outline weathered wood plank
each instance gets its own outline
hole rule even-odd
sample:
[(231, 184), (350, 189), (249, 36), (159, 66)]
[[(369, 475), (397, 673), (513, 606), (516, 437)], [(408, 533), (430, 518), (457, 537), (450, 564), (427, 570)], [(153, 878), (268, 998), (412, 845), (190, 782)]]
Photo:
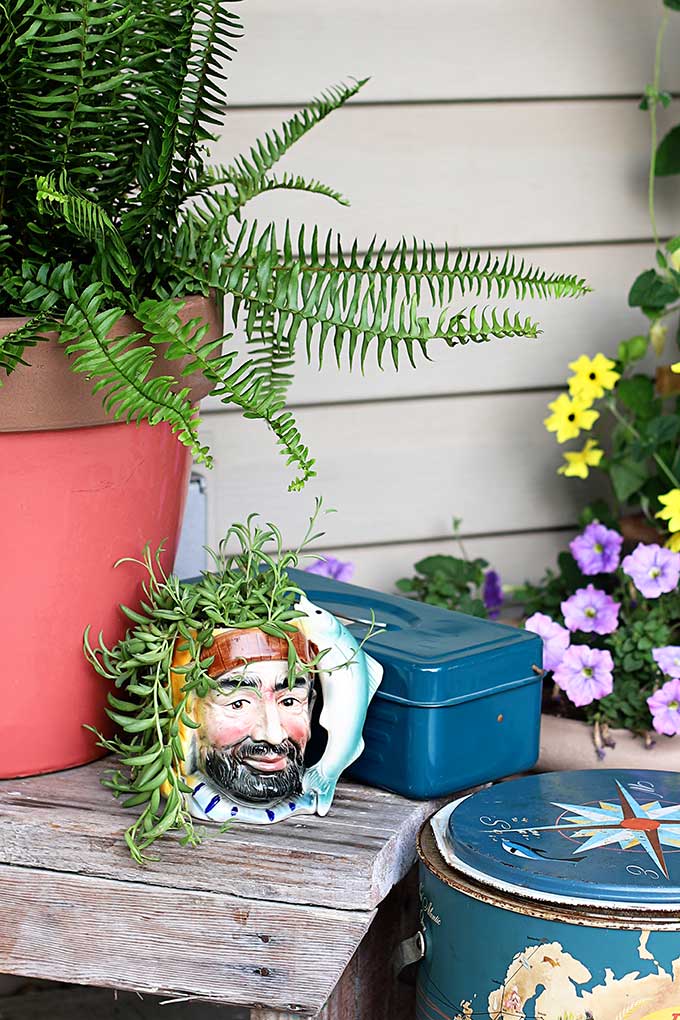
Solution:
[[(522, 301), (522, 311), (539, 323), (544, 333), (536, 340), (495, 340), (488, 344), (471, 344), (451, 350), (436, 342), (430, 345), (431, 363), (421, 358), (415, 371), (404, 357), (398, 373), (388, 357), (382, 370), (369, 357), (363, 376), (357, 365), (350, 373), (345, 356), (338, 370), (332, 352), (327, 351), (322, 370), (306, 361), (302, 336), (299, 343), (295, 378), (289, 393), (290, 406), (410, 396), (465, 393), (563, 386), (570, 362), (584, 352), (591, 355), (599, 351), (614, 357), (619, 341), (645, 331), (647, 323), (639, 311), (627, 306), (627, 293), (636, 275), (653, 264), (653, 246), (648, 243), (533, 249), (521, 251), (518, 256), (551, 272), (568, 271), (586, 279), (594, 292), (581, 300)], [(202, 403), (203, 411), (222, 410), (225, 406), (209, 398)], [(510, 297), (501, 302), (501, 307), (516, 308), (519, 304)], [(457, 297), (451, 307), (468, 304)], [(675, 322), (671, 322), (669, 336), (674, 335)], [(423, 293), (423, 311), (429, 310)]]
[(100, 786), (99, 777), (111, 764), (104, 762), (60, 774), (0, 783), (0, 862), (21, 867), (86, 875), (162, 887), (206, 891), (222, 888), (237, 896), (292, 903), (309, 903), (351, 910), (372, 910), (406, 873), (414, 857), (416, 831), (434, 807), (430, 802), (411, 802), (389, 793), (349, 783), (341, 783), (331, 813), (324, 819), (311, 817), (302, 822), (289, 821), (272, 827), (235, 825), (223, 836), (213, 830), (198, 851), (184, 848), (171, 836), (158, 847), (160, 859), (141, 868), (131, 860), (121, 836), (132, 817)]
[(318, 1020), (409, 1020), (414, 1016), (415, 998), (415, 987), (404, 983), (395, 977), (392, 968), (392, 958), (397, 947), (402, 940), (414, 934), (418, 929), (418, 893), (417, 872), (415, 866), (407, 877), (390, 894), (380, 906), (375, 919), (326, 1004), (318, 1015)]
[(291, 474), (266, 427), (229, 413), (210, 416), (201, 432), (215, 452), (215, 468), (208, 479), (208, 544), (214, 548), (230, 523), (258, 508), (281, 527), (286, 542), (295, 545), (303, 534), (315, 492), (323, 492), (326, 505), (341, 511), (323, 522), (326, 545), (335, 547), (396, 541), (423, 541), (449, 533), (452, 515), (463, 518), (467, 532), (523, 531), (569, 526), (576, 518), (591, 488), (555, 474), (561, 460), (559, 447), (541, 425), (555, 392), (540, 392), (410, 400), (362, 405), (360, 411), (350, 404), (300, 408), (296, 418), (318, 464), (318, 477), (304, 494), (285, 492)]
[(243, 899), (230, 895), (181, 890), (2, 865), (0, 869), (0, 894), (4, 906), (0, 916), (0, 960), (6, 973), (38, 976), (60, 981), (135, 990), (163, 996), (193, 996), (210, 1001), (240, 1005), (260, 1004), (303, 1014), (315, 1014), (325, 1002), (373, 919), (373, 912), (333, 910)]
[[(484, 0), (456, 0), (456, 4), (432, 0), (370, 0), (345, 0), (341, 9), (311, 0), (293, 0), (282, 10), (279, 0), (254, 0), (237, 8), (246, 32), (228, 72), (228, 91), (231, 103), (254, 104), (305, 102), (328, 83), (351, 75), (373, 77), (365, 93), (367, 101), (431, 99), (639, 94), (651, 76), (655, 35), (660, 17), (659, 6), (640, 0), (572, 0), (567, 9), (559, 0)], [(680, 69), (670, 56), (680, 46), (680, 21), (670, 20), (664, 81), (666, 87), (680, 89)]]
[[(418, 916), (417, 872), (414, 867), (407, 877), (396, 887), (379, 907), (376, 917), (328, 1000), (317, 1016), (316, 1020), (405, 1020), (411, 1020), (414, 1010), (414, 986), (402, 983), (395, 976), (392, 969), (392, 957), (399, 943), (417, 930)], [(291, 1020), (291, 1014), (269, 1009), (251, 1010), (251, 1020)]]
[[(355, 235), (365, 247), (374, 235), (389, 242), (414, 235), (438, 246), (484, 247), (614, 241), (650, 237), (646, 195), (649, 124), (633, 100), (602, 101), (392, 106), (347, 106), (300, 141), (281, 163), (281, 169), (314, 176), (341, 190), (352, 200), (349, 209), (310, 194), (273, 191), (248, 204), (248, 219), (318, 223), (322, 230), (337, 229), (349, 243)], [(227, 131), (215, 147), (215, 159), (225, 163), (282, 119), (288, 111), (231, 111)], [(657, 213), (660, 232), (672, 233), (680, 215), (680, 194), (673, 178), (658, 180)], [(660, 131), (666, 131), (678, 118), (675, 109), (662, 112)]]

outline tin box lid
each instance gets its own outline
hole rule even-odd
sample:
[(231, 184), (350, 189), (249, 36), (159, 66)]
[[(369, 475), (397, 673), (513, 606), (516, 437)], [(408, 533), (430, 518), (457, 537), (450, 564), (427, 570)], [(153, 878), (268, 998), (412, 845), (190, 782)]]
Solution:
[(534, 775), (494, 785), (459, 802), (449, 817), (447, 838), (452, 866), (486, 885), (511, 888), (546, 901), (551, 899), (661, 906), (680, 903), (680, 772), (599, 769)]
[(384, 666), (384, 677), (376, 696), (413, 705), (432, 707), (450, 705), (526, 682), (540, 682), (536, 672), (542, 661), (542, 642), (536, 635), (521, 629), (481, 619), (422, 603), (297, 570), (290, 570), (291, 579), (305, 591), (310, 600), (338, 616), (358, 639), (363, 639), (371, 622), (371, 612), (382, 631), (365, 642), (364, 648)]

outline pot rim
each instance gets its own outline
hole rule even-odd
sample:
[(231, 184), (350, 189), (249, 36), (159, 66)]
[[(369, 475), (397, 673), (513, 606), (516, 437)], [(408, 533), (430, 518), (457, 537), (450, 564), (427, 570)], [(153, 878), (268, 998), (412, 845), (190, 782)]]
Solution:
[[(678, 931), (680, 927), (677, 902), (663, 907), (631, 903), (582, 901), (575, 898), (555, 896), (552, 900), (528, 897), (524, 888), (497, 881), (493, 886), (485, 883), (483, 874), (469, 869), (471, 875), (466, 875), (445, 861), (437, 845), (431, 823), (432, 815), (421, 827), (416, 840), (418, 857), (425, 868), (447, 886), (473, 899), (511, 912), (547, 920), (588, 927), (659, 931)], [(635, 910), (635, 917), (629, 916)]]
[[(102, 392), (93, 392), (93, 383), (88, 375), (73, 371), (72, 358), (68, 358), (55, 333), (45, 333), (45, 342), (27, 349), (28, 366), (19, 366), (9, 375), (3, 374), (0, 396), (0, 433), (21, 433), (70, 429), (123, 423), (125, 418), (117, 419), (104, 409)], [(188, 388), (190, 402), (195, 406), (212, 390), (212, 385), (200, 372), (182, 376), (182, 367), (190, 363), (191, 357), (169, 363), (163, 356), (167, 345), (160, 344), (156, 347), (154, 362), (148, 377), (171, 376), (177, 381), (178, 388)], [(176, 299), (184, 304), (178, 315), (183, 323), (199, 317), (209, 328), (203, 342), (207, 343), (223, 335), (222, 307), (215, 297), (192, 294)], [(140, 324), (129, 313), (119, 320), (109, 336), (116, 337), (140, 331)], [(0, 338), (29, 320), (24, 316), (0, 317)], [(221, 352), (217, 347), (208, 357), (218, 357)]]

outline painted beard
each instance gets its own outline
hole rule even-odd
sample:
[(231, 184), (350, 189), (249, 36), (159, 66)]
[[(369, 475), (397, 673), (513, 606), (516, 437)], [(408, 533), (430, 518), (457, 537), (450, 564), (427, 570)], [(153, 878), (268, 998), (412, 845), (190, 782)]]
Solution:
[[(205, 757), (204, 771), (210, 780), (230, 797), (245, 804), (272, 805), (286, 798), (291, 798), (302, 792), (303, 753), (299, 746), (289, 739), (278, 745), (253, 741), (247, 738), (240, 743), (223, 752), (212, 750)], [(242, 760), (272, 754), (285, 755), (288, 760), (285, 768), (277, 772), (259, 772), (248, 765)]]

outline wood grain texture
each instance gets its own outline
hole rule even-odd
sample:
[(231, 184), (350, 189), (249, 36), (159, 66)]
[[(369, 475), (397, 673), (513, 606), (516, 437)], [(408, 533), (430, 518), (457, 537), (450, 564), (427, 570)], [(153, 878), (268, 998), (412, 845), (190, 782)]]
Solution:
[(190, 996), (237, 1005), (265, 1005), (300, 1014), (315, 1014), (326, 1000), (373, 919), (373, 912), (340, 910), (243, 899), (232, 895), (161, 888), (145, 884), (1, 865), (0, 892), (4, 906), (0, 916), (0, 957), (7, 973), (32, 975), (84, 984), (135, 990), (167, 996)]
[[(650, 236), (646, 199), (649, 124), (633, 100), (470, 104), (432, 104), (375, 107), (355, 105), (339, 111), (300, 141), (281, 163), (281, 169), (318, 178), (344, 192), (353, 203), (348, 209), (314, 195), (275, 191), (249, 202), (248, 219), (318, 223), (321, 229), (337, 229), (350, 245), (355, 235), (365, 247), (375, 234), (389, 242), (414, 235), (438, 246), (482, 247), (615, 241)], [(224, 163), (286, 117), (286, 110), (232, 110), (226, 132), (214, 147), (217, 160)], [(672, 233), (680, 215), (680, 192), (674, 179), (660, 179), (657, 188), (657, 216), (661, 233)], [(675, 108), (660, 114), (662, 132), (677, 120)]]
[(315, 493), (323, 493), (326, 505), (340, 510), (324, 522), (329, 547), (397, 541), (425, 541), (448, 533), (452, 516), (462, 517), (467, 531), (474, 534), (571, 526), (591, 488), (555, 474), (561, 460), (560, 448), (541, 425), (554, 391), (408, 400), (367, 404), (300, 408), (296, 418), (318, 464), (318, 476), (303, 494), (285, 491), (291, 474), (264, 425), (244, 421), (231, 412), (210, 416), (201, 432), (215, 452), (215, 468), (209, 478), (208, 507), (208, 544), (214, 547), (231, 521), (239, 520), (257, 508), (282, 528), (286, 542), (295, 545), (303, 534)]
[(218, 889), (234, 896), (290, 904), (302, 903), (355, 911), (371, 911), (406, 873), (413, 861), (416, 831), (434, 807), (431, 802), (410, 802), (393, 794), (350, 783), (341, 783), (331, 812), (326, 818), (309, 817), (272, 826), (235, 825), (223, 836), (213, 830), (198, 851), (184, 848), (172, 836), (159, 845), (160, 860), (140, 868), (130, 858), (121, 836), (132, 818), (98, 782), (109, 763), (102, 762), (63, 773), (0, 783), (0, 862), (36, 872), (75, 874), (103, 880), (114, 876), (121, 881), (159, 888), (159, 895), (185, 889), (188, 895)]
[[(415, 866), (379, 907), (374, 921), (349, 963), (327, 1002), (317, 1015), (317, 1020), (411, 1020), (414, 1012), (414, 985), (397, 978), (392, 970), (392, 959), (398, 944), (418, 930), (418, 901), (417, 872)], [(291, 1013), (263, 1009), (251, 1011), (251, 1020), (291, 1020)]]
[[(628, 308), (626, 296), (635, 277), (653, 263), (653, 246), (648, 243), (632, 244), (533, 249), (519, 252), (519, 256), (552, 272), (566, 271), (587, 279), (594, 292), (583, 298), (557, 301), (526, 301), (521, 304), (522, 311), (539, 322), (544, 333), (536, 340), (500, 340), (450, 349), (435, 340), (430, 348), (431, 363), (421, 358), (415, 371), (404, 358), (398, 373), (387, 357), (382, 370), (369, 358), (363, 377), (357, 364), (350, 373), (345, 357), (339, 370), (331, 352), (327, 352), (321, 371), (316, 360), (309, 366), (304, 355), (304, 340), (300, 339), (294, 381), (289, 392), (289, 405), (338, 403), (347, 400), (369, 400), (405, 396), (466, 393), (562, 386), (569, 372), (568, 363), (583, 353), (593, 354), (600, 351), (614, 357), (619, 341), (646, 330), (648, 322), (637, 309)], [(202, 404), (204, 412), (224, 408), (216, 399), (208, 398)], [(500, 307), (518, 308), (517, 302), (507, 298)], [(670, 322), (669, 336), (674, 335), (676, 320)], [(456, 298), (451, 307), (468, 303)], [(424, 301), (423, 311), (430, 311)]]
[[(659, 6), (642, 0), (574, 0), (566, 7), (557, 0), (484, 0), (456, 0), (455, 4), (438, 0), (421, 0), (416, 4), (403, 0), (345, 0), (341, 9), (311, 0), (291, 0), (282, 11), (279, 0), (252, 0), (237, 7), (246, 32), (228, 72), (228, 92), (231, 104), (261, 104), (305, 101), (329, 83), (351, 75), (373, 77), (365, 93), (366, 101), (386, 101), (494, 97), (577, 96), (639, 94), (650, 79), (655, 36), (660, 16)], [(680, 89), (680, 67), (670, 58), (680, 43), (680, 20), (670, 20), (664, 81), (667, 88)]]

